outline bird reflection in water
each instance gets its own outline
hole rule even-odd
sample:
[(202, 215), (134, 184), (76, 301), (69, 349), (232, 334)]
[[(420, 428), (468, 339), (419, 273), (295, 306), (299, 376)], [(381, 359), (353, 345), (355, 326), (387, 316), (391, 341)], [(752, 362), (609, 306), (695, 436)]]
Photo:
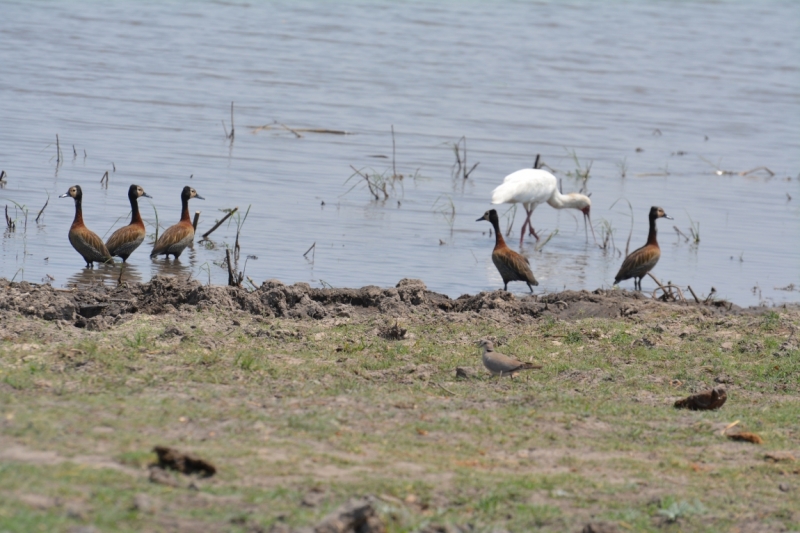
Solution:
[(141, 283), (143, 280), (141, 270), (136, 266), (130, 263), (117, 263), (115, 264), (102, 264), (93, 269), (88, 268), (84, 268), (71, 276), (67, 280), (66, 286), (71, 287), (84, 287), (102, 285), (113, 287), (125, 282), (136, 283)]
[[(188, 247), (187, 254), (179, 258), (168, 259), (168, 257), (161, 259), (153, 259), (151, 263), (151, 276), (157, 275), (178, 276), (188, 277), (195, 271), (197, 260), (197, 253), (192, 243)], [(185, 260), (188, 254), (188, 261)]]

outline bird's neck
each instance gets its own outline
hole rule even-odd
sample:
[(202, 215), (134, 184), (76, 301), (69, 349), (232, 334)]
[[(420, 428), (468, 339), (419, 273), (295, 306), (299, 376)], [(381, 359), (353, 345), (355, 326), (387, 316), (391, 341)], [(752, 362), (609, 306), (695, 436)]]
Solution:
[(75, 214), (72, 226), (83, 226), (84, 224), (82, 216), (82, 198), (74, 198), (75, 208)]
[(182, 196), (182, 207), (181, 222), (187, 222), (191, 223), (191, 220), (188, 207), (189, 199)]
[(137, 198), (133, 197), (129, 197), (132, 213), (131, 220), (131, 224), (143, 224), (140, 214), (138, 204)]
[(580, 208), (585, 207), (585, 201), (583, 201), (583, 195), (575, 194), (562, 194), (556, 189), (550, 199), (547, 201), (550, 206), (557, 209), (570, 208)]
[(649, 222), (649, 232), (647, 242), (646, 244), (658, 247), (657, 238), (657, 227), (656, 223), (657, 217), (650, 217)]
[(507, 246), (505, 242), (499, 227), (499, 220), (492, 220), (491, 222), (493, 226), (495, 233), (496, 240), (495, 249), (502, 248)]

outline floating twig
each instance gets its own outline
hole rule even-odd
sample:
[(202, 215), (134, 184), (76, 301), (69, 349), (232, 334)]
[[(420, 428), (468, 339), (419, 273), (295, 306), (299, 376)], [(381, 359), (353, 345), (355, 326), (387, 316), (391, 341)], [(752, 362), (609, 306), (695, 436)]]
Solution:
[(196, 211), (194, 215), (192, 226), (193, 225), (194, 232), (195, 231), (196, 233), (198, 223), (199, 221), (199, 217), (201, 213), (201, 211)]
[(207, 232), (202, 235), (202, 239), (206, 239), (212, 233), (221, 225), (233, 214), (239, 209), (236, 207), (230, 211), (221, 219)]
[(760, 166), (747, 171), (738, 172), (740, 176), (745, 176), (762, 170), (766, 171), (769, 175), (771, 177), (775, 175), (775, 173), (765, 166)]
[(282, 123), (278, 123), (280, 126), (294, 134), (296, 137), (297, 138), (302, 138), (303, 136), (295, 130)]
[(107, 171), (106, 170), (100, 181), (101, 185), (103, 185), (107, 188), (108, 187), (109, 177), (109, 172)]
[[(315, 250), (316, 242), (314, 242), (306, 251), (303, 255), (304, 258), (306, 258), (308, 253), (314, 251), (315, 254)], [(312, 259), (313, 261), (314, 254), (312, 254)]]
[(57, 148), (57, 165), (61, 163), (62, 158), (61, 157), (60, 143), (58, 134), (56, 134)]
[(271, 130), (275, 124), (281, 125), (283, 127), (288, 129), (294, 133), (296, 132), (325, 134), (344, 135), (350, 135), (353, 133), (342, 130), (336, 130), (320, 128), (290, 128), (275, 121), (273, 123), (252, 128), (252, 133), (257, 133), (264, 130)]
[(537, 153), (532, 167), (533, 169), (537, 169), (539, 168), (540, 158), (540, 154)]

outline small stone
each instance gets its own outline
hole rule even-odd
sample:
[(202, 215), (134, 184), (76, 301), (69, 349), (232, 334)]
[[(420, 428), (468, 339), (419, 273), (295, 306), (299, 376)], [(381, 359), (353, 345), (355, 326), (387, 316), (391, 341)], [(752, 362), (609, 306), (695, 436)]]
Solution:
[(792, 489), (793, 488), (789, 485), (785, 483), (781, 483), (778, 487), (780, 491), (785, 492), (790, 492)]

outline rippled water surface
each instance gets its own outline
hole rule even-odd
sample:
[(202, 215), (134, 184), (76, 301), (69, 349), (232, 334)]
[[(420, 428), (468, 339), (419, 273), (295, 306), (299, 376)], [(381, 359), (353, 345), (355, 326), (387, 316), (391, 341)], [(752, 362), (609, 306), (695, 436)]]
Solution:
[[(189, 209), (201, 211), (199, 233), (207, 231), (225, 208), (251, 209), (241, 228), (239, 265), (249, 277), (334, 286), (393, 285), (403, 277), (423, 278), (429, 288), (452, 296), (503, 287), (490, 258), (493, 243), (488, 223), (475, 221), (489, 206), (491, 192), (509, 172), (531, 166), (536, 154), (562, 179), (564, 192), (580, 189), (573, 172), (589, 165), (594, 231), (612, 230), (617, 250), (587, 244), (580, 213), (538, 207), (533, 226), (545, 236), (559, 230), (539, 251), (528, 241), (523, 248), (544, 291), (609, 287), (622, 260), (633, 214), (632, 249), (645, 243), (649, 206), (660, 205), (676, 220), (659, 220), (662, 257), (653, 274), (704, 295), (714, 286), (718, 295), (742, 305), (800, 300), (800, 52), (798, 2), (693, 3), (369, 2), (170, 2), (0, 2), (0, 166), (8, 175), (0, 196), (17, 228), (2, 237), (0, 276), (61, 285), (119, 278), (118, 266), (87, 270), (67, 239), (74, 202), (56, 198), (76, 182), (83, 187), (85, 222), (105, 238), (128, 219), (127, 187), (139, 183), (154, 199), (140, 201), (149, 233), (154, 233), (155, 210), (162, 228), (179, 221), (181, 187), (191, 184), (206, 201), (193, 200)], [(130, 257), (124, 279), (146, 280), (158, 273), (193, 276), (207, 283), (226, 284), (225, 246), (233, 246), (237, 223), (226, 224), (173, 263), (149, 260), (149, 239)], [(397, 179), (388, 187), (389, 200), (375, 202), (351, 169), (392, 176), (393, 128)], [(453, 144), (465, 135), (469, 166), (480, 163), (467, 179), (452, 176)], [(689, 236), (693, 222), (701, 237), (696, 245), (678, 236), (673, 225)], [(523, 211), (519, 210), (508, 242), (516, 247)], [(226, 140), (232, 100), (235, 104), (235, 138)], [(349, 135), (309, 132), (305, 129), (342, 130)], [(49, 195), (49, 203), (38, 223), (34, 219)], [(64, 160), (55, 160), (57, 133)], [(656, 285), (648, 278), (642, 283), (648, 292)], [(107, 189), (99, 180), (109, 171)]]

